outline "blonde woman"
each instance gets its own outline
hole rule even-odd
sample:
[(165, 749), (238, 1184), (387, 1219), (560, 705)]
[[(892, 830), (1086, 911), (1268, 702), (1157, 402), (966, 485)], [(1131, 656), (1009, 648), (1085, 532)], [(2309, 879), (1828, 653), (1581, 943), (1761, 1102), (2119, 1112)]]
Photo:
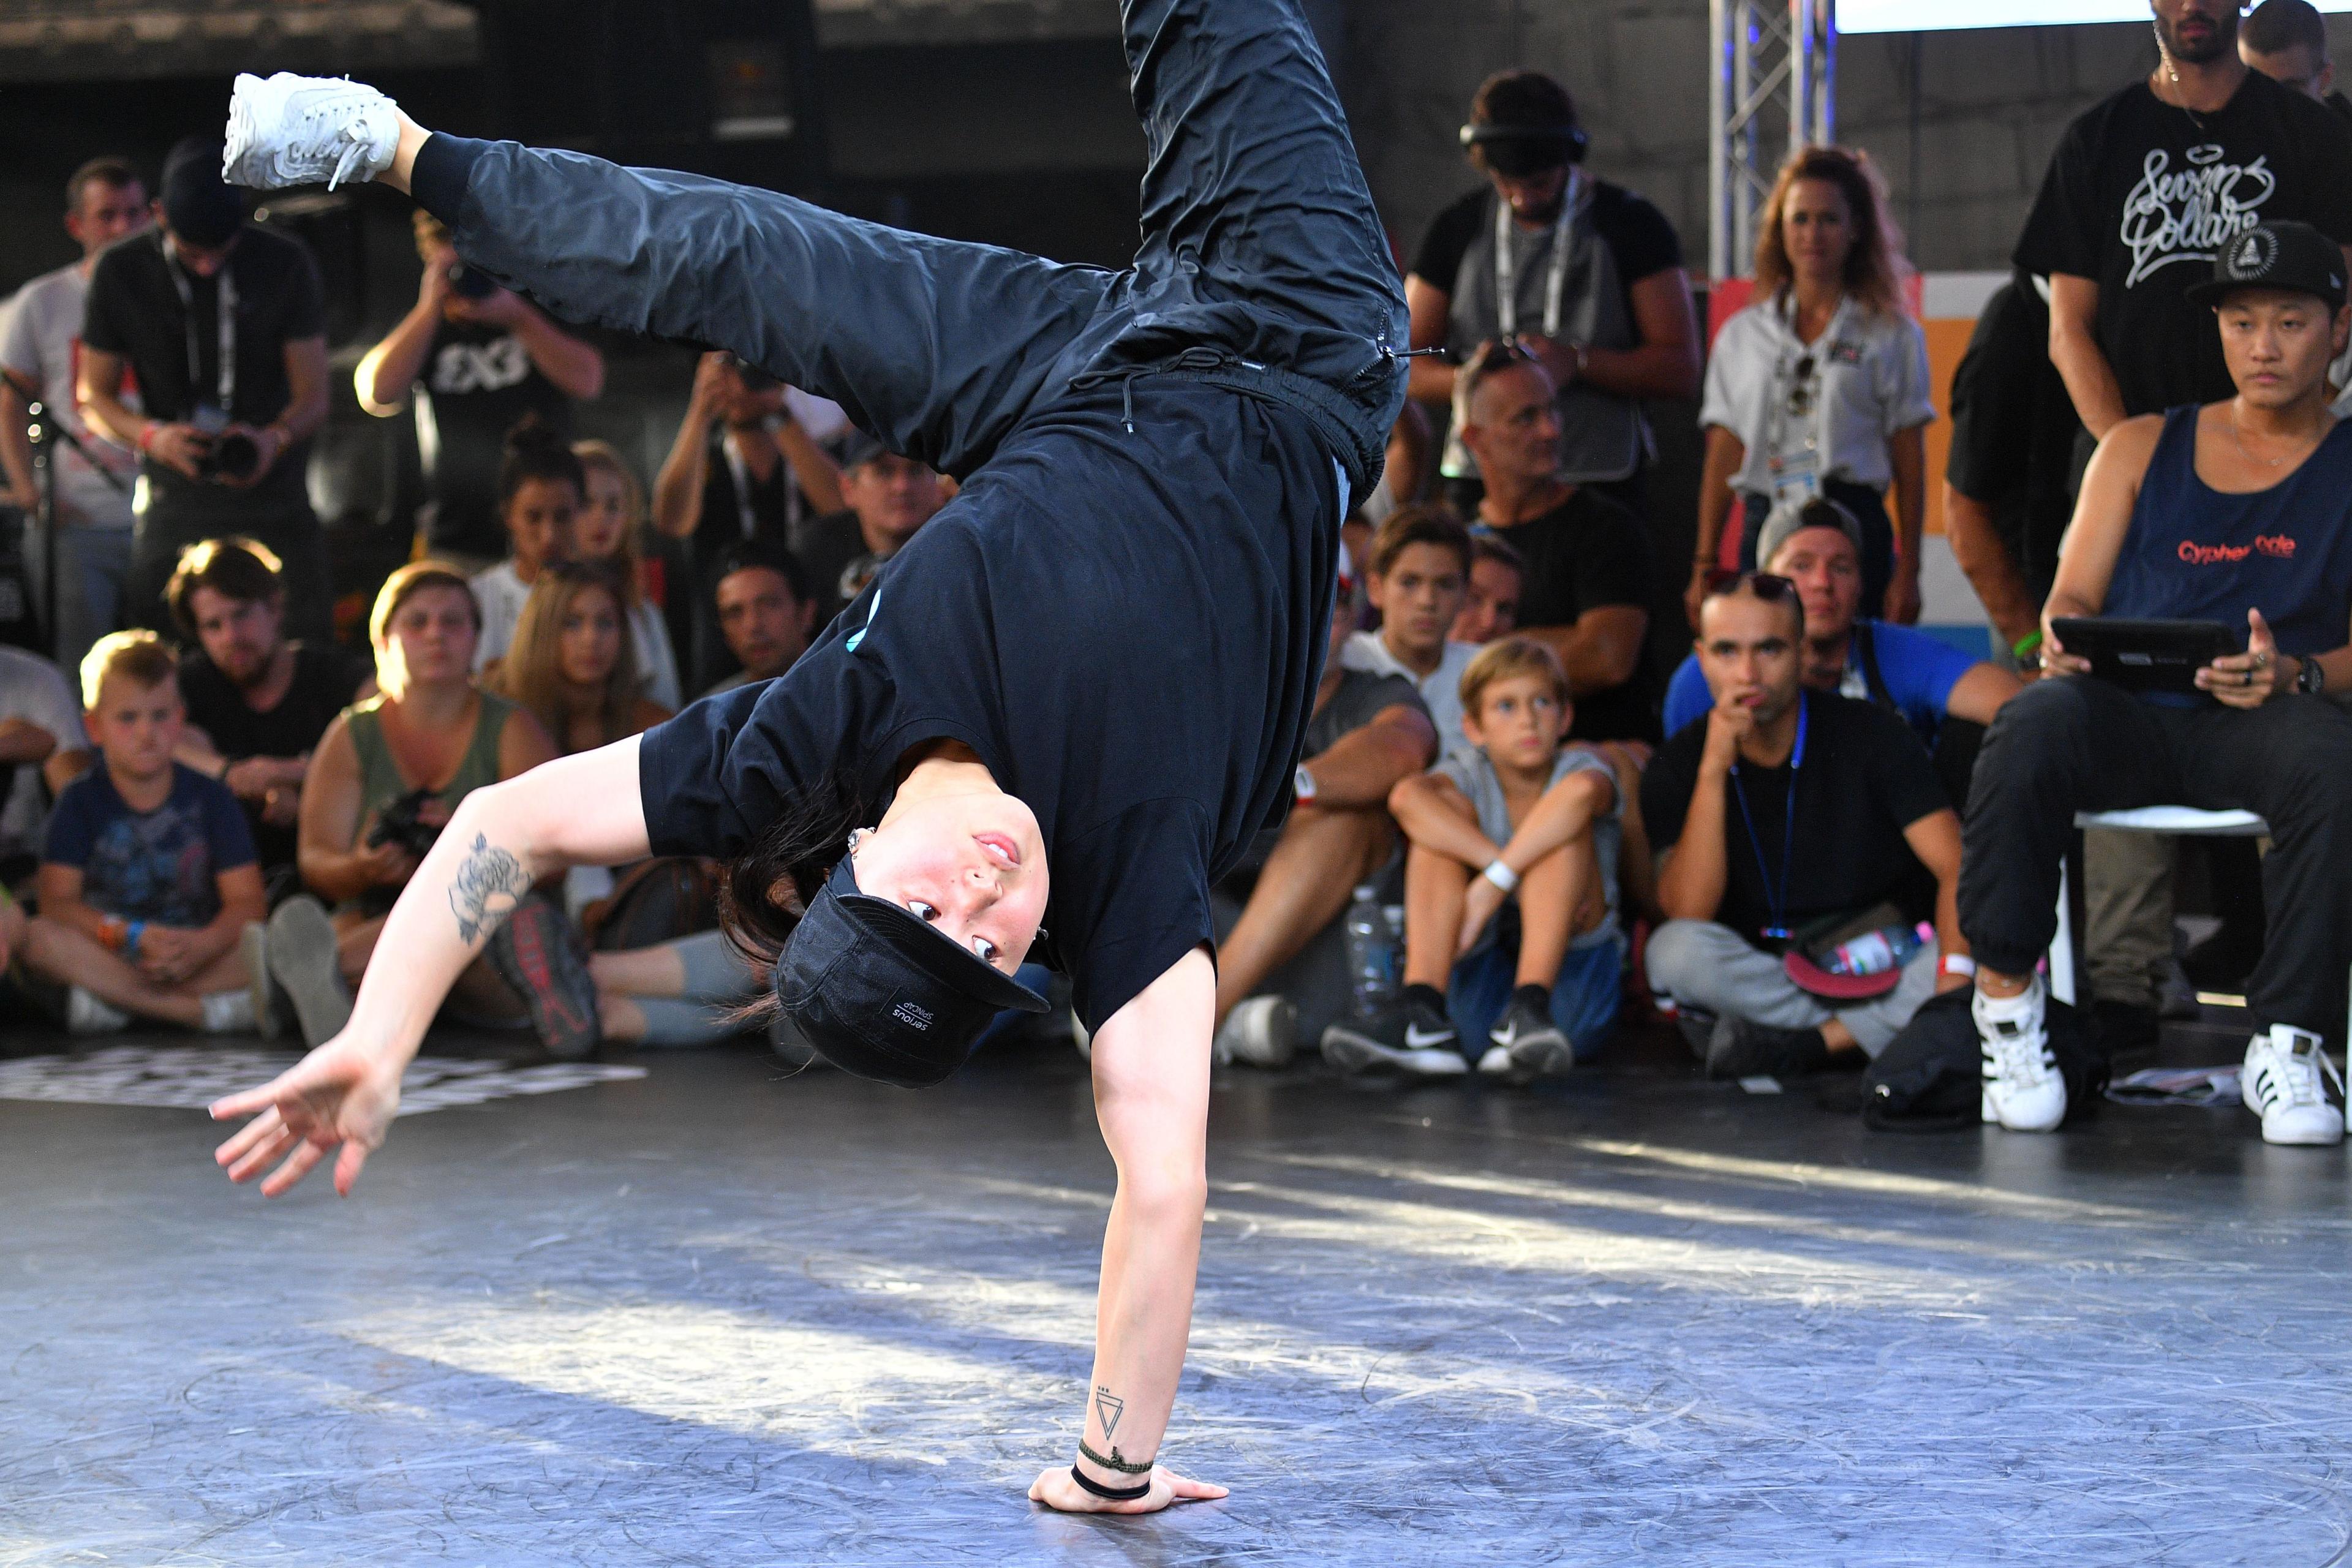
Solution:
[(589, 751), (639, 733), (671, 716), (672, 710), (643, 696), (630, 637), (625, 632), (623, 579), (610, 565), (569, 563), (543, 568), (525, 604), (509, 653), (487, 684), (536, 718), (563, 755)]
[(673, 711), (682, 704), (682, 688), (671, 637), (641, 549), (647, 512), (645, 490), (616, 448), (601, 439), (574, 442), (572, 450), (583, 465), (586, 481), (583, 506), (573, 519), (573, 557), (583, 562), (608, 563), (616, 572), (637, 679), (643, 692), (651, 701)]
[(1919, 615), (1919, 549), (1925, 510), (1925, 426), (1934, 419), (1924, 333), (1905, 305), (1899, 243), (1876, 173), (1864, 154), (1836, 146), (1810, 146), (1794, 153), (1778, 175), (1756, 252), (1756, 301), (1725, 322), (1709, 362), (1700, 422), (1706, 433), (1696, 556), (1685, 602), (1694, 626), (1736, 498), (1743, 504), (1740, 567), (1750, 571), (1767, 518), (1822, 497), (1838, 502), (1861, 523), (1864, 611), (1899, 624), (1914, 624)]

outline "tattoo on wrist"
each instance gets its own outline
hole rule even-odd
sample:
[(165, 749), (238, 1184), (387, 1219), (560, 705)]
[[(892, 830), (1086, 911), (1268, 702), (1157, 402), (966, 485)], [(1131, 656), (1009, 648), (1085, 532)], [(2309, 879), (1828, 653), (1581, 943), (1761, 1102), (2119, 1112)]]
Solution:
[(478, 834), (453, 878), (448, 897), (461, 939), (469, 945), (509, 916), (530, 885), (530, 879), (517, 858), (505, 849), (488, 845), (486, 836)]

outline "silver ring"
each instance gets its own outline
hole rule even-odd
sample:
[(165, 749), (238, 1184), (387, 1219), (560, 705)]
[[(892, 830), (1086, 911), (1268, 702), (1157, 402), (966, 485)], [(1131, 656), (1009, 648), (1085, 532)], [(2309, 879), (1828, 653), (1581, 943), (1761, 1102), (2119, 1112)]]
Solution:
[(2256, 669), (2265, 668), (2269, 665), (2271, 657), (2268, 652), (2257, 651), (2252, 657), (2252, 667)]

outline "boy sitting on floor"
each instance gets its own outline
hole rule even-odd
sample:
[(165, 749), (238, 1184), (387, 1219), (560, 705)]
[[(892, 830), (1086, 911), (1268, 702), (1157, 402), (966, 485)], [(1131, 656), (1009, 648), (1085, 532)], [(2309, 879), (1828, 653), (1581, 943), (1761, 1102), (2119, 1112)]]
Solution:
[(121, 1030), (134, 1016), (222, 1033), (250, 1030), (255, 1017), (241, 942), (247, 926), (266, 917), (264, 886), (249, 829), (236, 796), (226, 786), (173, 761), (184, 720), (173, 655), (152, 632), (135, 630), (100, 638), (84, 660), (80, 670), (87, 728), (102, 761), (63, 791), (51, 815), (37, 884), (39, 914), (27, 924), (24, 958), (37, 976), (67, 986), (67, 1025), (77, 1035)]
[(1323, 1039), (1326, 1058), (1350, 1072), (1386, 1067), (1424, 1078), (1479, 1072), (1522, 1080), (1591, 1059), (1612, 1030), (1619, 1008), (1624, 947), (1615, 908), (1621, 803), (1617, 772), (1596, 749), (1561, 742), (1572, 717), (1568, 680), (1557, 656), (1534, 639), (1516, 636), (1486, 647), (1461, 677), (1462, 731), (1471, 744), (1394, 787), (1389, 806), (1407, 837), (1405, 987), (1393, 1016), (1370, 1026), (1349, 1020), (1334, 1025)]

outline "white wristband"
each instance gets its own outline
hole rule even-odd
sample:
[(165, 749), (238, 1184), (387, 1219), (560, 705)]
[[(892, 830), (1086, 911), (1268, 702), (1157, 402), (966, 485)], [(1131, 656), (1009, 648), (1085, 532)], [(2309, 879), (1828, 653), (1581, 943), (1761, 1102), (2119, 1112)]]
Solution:
[(1506, 894), (1513, 892), (1520, 883), (1520, 877), (1498, 858), (1485, 867), (1481, 874), (1487, 880)]
[(1296, 800), (1302, 804), (1313, 803), (1318, 793), (1318, 785), (1313, 774), (1306, 763), (1302, 763), (1297, 768), (1294, 776), (1294, 793)]
[(1938, 970), (1940, 973), (1957, 976), (1973, 976), (1978, 972), (1978, 966), (1972, 957), (1965, 954), (1947, 954), (1939, 956)]

